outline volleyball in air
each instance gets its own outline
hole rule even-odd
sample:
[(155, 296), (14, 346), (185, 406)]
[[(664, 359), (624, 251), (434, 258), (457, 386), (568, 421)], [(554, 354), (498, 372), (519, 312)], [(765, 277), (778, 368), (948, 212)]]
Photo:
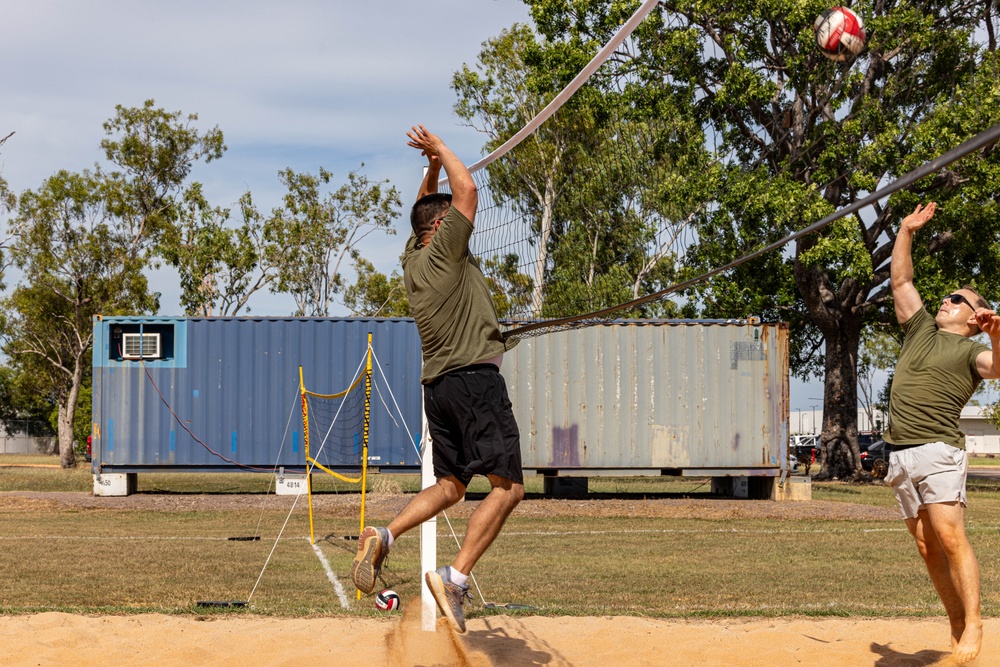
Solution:
[(821, 52), (832, 60), (840, 61), (855, 57), (861, 53), (865, 46), (866, 36), (862, 20), (855, 12), (848, 8), (837, 6), (825, 11), (817, 17), (814, 25), (816, 42)]
[(390, 589), (385, 589), (376, 595), (375, 602), (378, 609), (387, 611), (396, 610), (401, 606), (401, 601), (399, 595), (394, 591)]

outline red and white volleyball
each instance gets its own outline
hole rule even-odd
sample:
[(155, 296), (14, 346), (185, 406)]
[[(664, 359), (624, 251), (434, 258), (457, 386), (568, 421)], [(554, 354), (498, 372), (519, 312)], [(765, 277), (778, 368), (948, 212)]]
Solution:
[(849, 8), (837, 6), (827, 10), (817, 17), (814, 25), (816, 42), (822, 53), (833, 60), (839, 61), (858, 56), (865, 48), (866, 35), (861, 18)]
[(385, 589), (376, 595), (375, 602), (378, 609), (388, 611), (395, 610), (399, 608), (401, 604), (400, 596), (394, 591), (390, 589)]

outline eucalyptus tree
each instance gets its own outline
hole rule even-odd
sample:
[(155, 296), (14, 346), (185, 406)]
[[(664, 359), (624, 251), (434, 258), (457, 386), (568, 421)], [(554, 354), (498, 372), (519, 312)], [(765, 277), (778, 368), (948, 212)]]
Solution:
[(251, 193), (245, 193), (238, 202), (240, 218), (235, 224), (231, 222), (232, 213), (229, 209), (213, 206), (205, 199), (200, 184), (194, 183), (185, 193), (178, 212), (178, 220), (161, 246), (161, 253), (168, 263), (178, 269), (181, 290), (180, 303), (188, 316), (236, 316), (244, 309), (249, 312), (248, 302), (253, 295), (267, 287), (276, 279), (276, 261), (281, 261), (284, 253), (270, 246), (265, 239), (265, 222), (255, 205)]
[(361, 260), (359, 244), (371, 234), (378, 231), (394, 235), (393, 220), (398, 217), (401, 204), (398, 190), (387, 181), (373, 181), (359, 171), (350, 171), (347, 182), (331, 192), (324, 192), (324, 187), (330, 184), (333, 174), (321, 167), (317, 175), (285, 169), (279, 175), (287, 189), (283, 207), (274, 209), (264, 226), (263, 234), (270, 255), (269, 262), (276, 267), (276, 278), (270, 285), (271, 292), (290, 294), (296, 303), (296, 316), (328, 316), (336, 298), (344, 289), (343, 271), (348, 262)]
[(58, 432), (61, 463), (65, 466), (73, 465), (73, 423), (80, 391), (91, 365), (90, 352), (93, 340), (93, 316), (150, 312), (156, 300), (150, 295), (142, 261), (130, 256), (131, 239), (119, 226), (105, 204), (102, 179), (92, 172), (74, 173), (62, 171), (48, 178), (39, 189), (22, 193), (15, 223), (19, 235), (11, 248), (12, 259), (23, 275), (2, 303), (4, 347), (13, 367), (23, 374), (32, 374), (39, 391), (58, 407)]
[[(675, 105), (669, 91), (646, 89), (623, 91), (614, 73), (614, 58), (519, 144), (487, 167), (490, 202), (527, 221), (531, 234), (529, 254), (527, 240), (513, 256), (504, 248), (492, 255), (489, 240), (483, 240), (484, 270), (495, 287), (495, 300), (512, 315), (551, 318), (587, 313), (628, 301), (669, 284), (677, 272), (676, 255), (668, 242), (690, 223), (677, 205), (690, 188), (679, 175), (692, 176), (691, 164), (681, 165), (704, 152), (689, 118), (671, 112)], [(474, 67), (466, 65), (452, 77), (458, 99), (455, 112), (469, 125), (486, 135), (484, 153), (498, 148), (535, 118), (571, 81), (602, 45), (594, 40), (559, 42), (541, 39), (530, 26), (517, 24), (484, 43)], [(672, 311), (673, 303), (660, 302), (621, 314), (641, 317)], [(633, 111), (637, 95), (663, 113), (639, 118)], [(523, 286), (530, 286), (529, 302), (522, 305), (517, 294)], [(655, 138), (669, 135), (676, 139), (669, 144)], [(649, 139), (664, 150), (650, 151)], [(657, 189), (656, 184), (669, 182), (675, 187)]]
[(100, 169), (104, 184), (104, 194), (110, 214), (117, 219), (122, 233), (130, 239), (129, 254), (136, 257), (159, 250), (158, 243), (176, 226), (179, 214), (178, 207), (193, 167), (200, 161), (210, 162), (222, 157), (226, 149), (222, 132), (217, 126), (201, 132), (195, 125), (199, 115), (167, 111), (155, 106), (155, 100), (149, 99), (140, 107), (133, 108), (116, 105), (116, 115), (103, 124), (107, 137), (100, 143), (111, 169)]
[(162, 240), (169, 238), (177, 223), (179, 206), (192, 166), (200, 160), (213, 160), (225, 151), (218, 128), (203, 133), (192, 125), (198, 117), (156, 109), (151, 99), (140, 108), (116, 107), (116, 115), (104, 125), (108, 137), (101, 143), (110, 168), (100, 166), (77, 173), (61, 170), (45, 180), (39, 188), (21, 193), (11, 225), (14, 235), (9, 251), (12, 262), (22, 271), (17, 283), (0, 303), (0, 336), (11, 367), (22, 375), (30, 375), (37, 391), (56, 406), (59, 449), (63, 467), (74, 464), (73, 429), (78, 403), (90, 370), (94, 315), (139, 315), (158, 311), (158, 294), (151, 292), (146, 272), (159, 255)]

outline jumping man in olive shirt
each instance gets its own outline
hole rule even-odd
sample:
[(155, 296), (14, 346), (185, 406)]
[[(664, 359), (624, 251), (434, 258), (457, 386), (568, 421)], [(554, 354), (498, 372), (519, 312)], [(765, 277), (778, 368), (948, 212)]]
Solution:
[[(464, 541), (452, 565), (425, 574), (425, 579), (440, 609), (458, 633), (465, 631), (462, 601), (468, 594), (467, 578), (476, 562), (495, 539), (508, 516), (523, 497), (519, 433), (499, 367), (509, 343), (503, 337), (484, 276), (468, 247), (478, 203), (477, 189), (468, 169), (439, 138), (418, 125), (408, 132), (408, 145), (421, 151), (430, 163), (411, 213), (412, 232), (403, 255), (404, 281), (422, 344), (424, 405), (431, 433), (436, 484), (421, 491), (387, 527), (366, 527), (359, 537), (359, 549), (352, 567), (352, 578), (360, 591), (370, 593), (394, 539), (462, 499), (473, 474), (487, 476), (493, 489), (471, 515)], [(447, 174), (452, 195), (436, 192), (441, 167)]]
[[(905, 522), (914, 539), (948, 615), (951, 627), (952, 659), (960, 665), (971, 661), (979, 654), (982, 641), (979, 565), (964, 530), (965, 485), (968, 461), (964, 447), (965, 439), (958, 426), (960, 411), (983, 379), (1000, 377), (1000, 318), (969, 285), (943, 298), (935, 316), (927, 312), (913, 282), (912, 235), (932, 218), (937, 205), (932, 202), (926, 207), (917, 206), (913, 213), (903, 219), (894, 244), (891, 266), (891, 286), (897, 318), (906, 335), (892, 384), (890, 403), (890, 425), (885, 439), (891, 446), (889, 470), (885, 481), (892, 485)], [(969, 339), (982, 331), (989, 335), (992, 348)]]

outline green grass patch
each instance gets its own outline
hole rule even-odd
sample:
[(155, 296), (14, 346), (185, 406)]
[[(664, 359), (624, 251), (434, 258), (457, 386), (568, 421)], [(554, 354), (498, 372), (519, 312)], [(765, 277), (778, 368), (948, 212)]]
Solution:
[(989, 455), (985, 456), (969, 456), (969, 465), (973, 467), (979, 466), (990, 467), (1000, 466), (1000, 457)]
[[(577, 516), (555, 518), (534, 514), (515, 514), (474, 573), (487, 602), (529, 605), (546, 615), (637, 615), (665, 617), (821, 615), (878, 617), (940, 615), (943, 611), (901, 520), (725, 519)], [(170, 510), (78, 509), (41, 501), (38, 506), (9, 499), (0, 511), (0, 614), (56, 610), (80, 613), (245, 613), (288, 616), (319, 615), (378, 615), (371, 597), (356, 603), (348, 574), (355, 547), (356, 520), (315, 516), (318, 548), (342, 584), (350, 604), (345, 610), (309, 540), (308, 518), (302, 501), (292, 514), (272, 504), (254, 502), (239, 510)], [(970, 481), (969, 534), (982, 566), (984, 615), (1000, 615), (1000, 571), (991, 564), (1000, 561), (1000, 482)], [(266, 474), (162, 474), (139, 475), (140, 493), (262, 493)], [(591, 478), (592, 492), (619, 495), (640, 504), (647, 495), (698, 496), (708, 490), (706, 480), (679, 478)], [(2, 468), (0, 490), (91, 491), (90, 469)], [(419, 594), (419, 539), (415, 532), (398, 540), (384, 572), (385, 582), (411, 604)], [(891, 489), (879, 484), (857, 485), (813, 483), (813, 499), (878, 507), (894, 507)], [(263, 569), (248, 610), (200, 609), (198, 600), (248, 600)], [(439, 518), (439, 562), (447, 562), (458, 549)], [(411, 491), (420, 484), (416, 475), (373, 476), (372, 484), (391, 482)], [(477, 600), (468, 606), (469, 617), (494, 613), (478, 605), (479, 590), (473, 587)], [(529, 476), (529, 492), (541, 493), (542, 479)], [(260, 534), (260, 541), (232, 541), (229, 537)], [(451, 519), (460, 538), (468, 522)], [(283, 536), (275, 548), (275, 538), (288, 518)]]

